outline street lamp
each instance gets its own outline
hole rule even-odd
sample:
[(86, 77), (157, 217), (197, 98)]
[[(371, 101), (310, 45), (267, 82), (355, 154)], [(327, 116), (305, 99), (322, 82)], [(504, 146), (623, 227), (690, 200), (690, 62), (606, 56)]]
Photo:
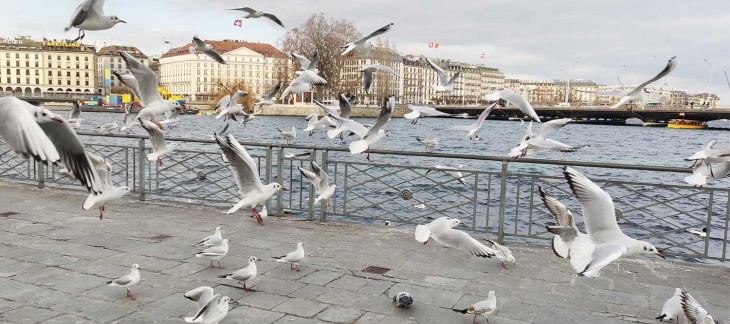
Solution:
[[(710, 88), (712, 85), (712, 71), (713, 67), (711, 63), (706, 59), (704, 59), (704, 62), (708, 63), (709, 67), (710, 65), (709, 75), (710, 73), (709, 80), (710, 80), (709, 82)], [(709, 91), (708, 92), (709, 94)]]

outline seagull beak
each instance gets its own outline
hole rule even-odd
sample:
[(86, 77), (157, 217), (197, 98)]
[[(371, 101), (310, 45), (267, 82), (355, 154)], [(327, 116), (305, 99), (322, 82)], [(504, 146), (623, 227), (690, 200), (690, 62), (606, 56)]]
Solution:
[(127, 22), (123, 20), (119, 20), (120, 23), (125, 23), (126, 25)]
[(134, 189), (130, 189), (129, 192), (134, 193), (135, 192)]
[(287, 191), (288, 189), (284, 187), (280, 187), (282, 188), (279, 190), (283, 191)]
[(63, 122), (63, 120), (61, 118), (57, 117), (53, 116), (55, 117), (49, 118), (52, 120), (58, 122)]
[(657, 250), (656, 255), (664, 259), (665, 259), (665, 256), (660, 252), (662, 251)]

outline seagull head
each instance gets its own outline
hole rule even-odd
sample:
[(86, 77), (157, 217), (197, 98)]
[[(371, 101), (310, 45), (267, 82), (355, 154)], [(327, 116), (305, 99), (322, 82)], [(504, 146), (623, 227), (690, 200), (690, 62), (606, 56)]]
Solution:
[(217, 226), (215, 231), (217, 232), (221, 232), (222, 231), (222, 227), (221, 226)]
[(225, 296), (221, 298), (219, 303), (222, 304), (228, 304), (232, 303), (231, 298), (227, 296)]
[(120, 187), (120, 190), (127, 192), (132, 192), (131, 188), (130, 188), (127, 186), (124, 186)]
[(63, 120), (54, 114), (54, 113), (47, 109), (43, 108), (37, 107), (34, 112), (34, 116), (39, 123), (54, 121), (58, 122), (62, 122)]
[(653, 253), (660, 257), (665, 258), (661, 250), (657, 248), (653, 245), (650, 243), (648, 243), (644, 242), (643, 247), (644, 253)]
[(126, 21), (125, 21), (114, 15), (110, 17), (110, 19), (114, 24), (121, 23), (125, 23), (126, 25)]
[(227, 246), (229, 244), (230, 240), (228, 239), (223, 239), (221, 243), (221, 245), (225, 245)]
[(251, 256), (249, 259), (249, 263), (254, 263), (259, 260), (257, 259), (259, 258), (254, 257), (256, 256)]
[(141, 267), (137, 264), (133, 264), (132, 263), (131, 268), (134, 272), (134, 270), (139, 270), (140, 268)]
[(274, 192), (279, 191), (286, 191), (287, 189), (282, 186), (278, 183), (272, 183), (267, 186), (271, 187), (274, 191)]

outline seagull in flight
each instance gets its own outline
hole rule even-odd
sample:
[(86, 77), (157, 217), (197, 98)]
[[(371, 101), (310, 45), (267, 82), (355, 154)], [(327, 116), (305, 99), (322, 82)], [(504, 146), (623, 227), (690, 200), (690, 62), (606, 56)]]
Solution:
[(412, 120), (411, 125), (417, 124), (418, 120), (421, 116), (451, 116), (450, 114), (439, 111), (435, 108), (424, 106), (420, 106), (409, 104), (407, 108), (411, 109), (411, 112), (405, 114), (403, 117), (407, 119)]
[[(352, 106), (350, 101), (345, 93), (341, 93), (338, 103), (340, 111), (336, 116), (345, 119), (349, 119), (351, 115), (352, 111)], [(335, 138), (338, 134), (343, 141), (343, 132), (349, 130), (346, 124), (338, 121), (332, 116), (330, 116), (337, 124), (335, 129), (329, 130), (327, 132), (327, 136), (330, 138)], [(325, 112), (330, 113), (333, 111), (327, 107), (322, 103), (318, 101), (314, 100), (314, 101), (320, 108), (324, 107)]]
[[(455, 178), (456, 178), (458, 182), (464, 185), (468, 185), (466, 181), (463, 176), (462, 172), (458, 171), (464, 167), (464, 165), (460, 164), (455, 167), (444, 165), (434, 165), (434, 169), (437, 170), (441, 170), (451, 175)], [(425, 173), (426, 175), (429, 173), (434, 170), (430, 169)]]
[(541, 198), (545, 206), (553, 217), (555, 221), (556, 225), (552, 226), (546, 226), (547, 231), (555, 235), (552, 240), (551, 246), (555, 255), (562, 258), (570, 258), (570, 250), (572, 242), (579, 236), (583, 237), (587, 236), (577, 228), (571, 211), (561, 202), (556, 198), (540, 187), (538, 187)]
[(439, 83), (431, 86), (437, 92), (442, 92), (449, 93), (453, 91), (453, 84), (457, 78), (461, 75), (461, 72), (458, 72), (449, 79), (444, 70), (440, 67), (431, 61), (430, 59), (426, 58), (427, 63), (430, 65), (433, 70), (435, 70), (439, 78)]
[(385, 26), (384, 26), (363, 38), (353, 42), (340, 46), (344, 50), (340, 55), (344, 55), (348, 54), (348, 57), (352, 56), (355, 50), (364, 50), (369, 48), (367, 41), (374, 37), (381, 35), (389, 31), (395, 23), (391, 23)]
[(242, 11), (248, 13), (248, 15), (242, 18), (246, 19), (253, 18), (258, 18), (262, 17), (267, 18), (280, 26), (285, 28), (285, 27), (278, 17), (272, 14), (250, 8), (251, 7), (244, 7), (240, 8), (231, 9), (229, 10), (233, 10)]
[(571, 264), (579, 276), (598, 277), (601, 269), (623, 256), (652, 253), (664, 258), (663, 254), (652, 243), (634, 239), (624, 234), (618, 225), (615, 214), (615, 207), (610, 195), (582, 174), (570, 167), (565, 167), (564, 174), (573, 193), (582, 206), (582, 212), (588, 236), (577, 236), (571, 245), (570, 252), (570, 260)]
[(274, 104), (275, 97), (277, 93), (281, 90), (283, 83), (283, 81), (281, 81), (274, 87), (276, 88), (272, 89), (266, 97), (255, 96), (255, 99), (259, 102), (255, 103), (260, 106), (258, 107), (260, 108), (264, 106), (269, 106)]
[(157, 125), (148, 120), (137, 118), (140, 123), (141, 127), (147, 131), (153, 148), (153, 152), (146, 155), (148, 161), (153, 161), (157, 160), (159, 165), (163, 164), (161, 159), (163, 156), (173, 152), (177, 148), (177, 143), (166, 143), (164, 135), (160, 129)]
[(506, 89), (497, 92), (498, 97), (506, 101), (511, 104), (516, 106), (526, 115), (532, 118), (534, 121), (541, 122), (539, 117), (534, 109), (531, 105), (524, 97), (519, 94), (515, 93), (512, 89)]
[(334, 185), (330, 186), (328, 182), (328, 176), (325, 170), (323, 169), (313, 161), (311, 163), (311, 171), (305, 169), (301, 167), (298, 168), (300, 172), (315, 188), (318, 196), (314, 202), (315, 204), (323, 200), (325, 208), (330, 206), (329, 199), (334, 193), (336, 186)]
[(207, 44), (195, 35), (193, 41), (194, 45), (190, 46), (189, 50), (192, 55), (199, 51), (208, 56), (217, 62), (221, 64), (227, 64), (220, 54), (213, 49), (211, 45)]
[(148, 66), (143, 64), (125, 51), (119, 51), (122, 58), (126, 63), (129, 70), (134, 77), (138, 86), (140, 102), (143, 104), (144, 108), (140, 110), (136, 117), (137, 119), (144, 118), (148, 118), (157, 125), (161, 130), (165, 128), (153, 118), (156, 115), (165, 113), (181, 107), (177, 101), (171, 100), (164, 100), (158, 90), (159, 83), (156, 74)]
[(475, 256), (489, 258), (496, 255), (497, 251), (488, 247), (475, 239), (465, 232), (453, 229), (454, 227), (464, 224), (460, 219), (448, 217), (440, 217), (428, 224), (422, 225), (417, 225), (415, 232), (415, 237), (417, 241), (426, 244), (432, 238), (437, 242), (448, 247), (459, 249)]
[(661, 71), (655, 76), (649, 80), (641, 84), (630, 92), (624, 96), (614, 105), (609, 108), (617, 108), (623, 105), (628, 104), (634, 104), (637, 102), (642, 100), (644, 95), (644, 88), (650, 84), (664, 77), (674, 70), (676, 66), (676, 56), (672, 56), (669, 60), (665, 68)]
[(482, 126), (482, 125), (495, 106), (496, 106), (497, 102), (495, 102), (491, 105), (481, 113), (476, 122), (470, 125), (456, 126), (449, 129), (456, 130), (467, 131), (467, 136), (471, 138)]
[(339, 117), (334, 110), (323, 105), (319, 105), (323, 109), (333, 118), (339, 122), (346, 125), (349, 129), (360, 137), (360, 140), (350, 143), (349, 147), (351, 154), (356, 154), (361, 153), (367, 150), (367, 155), (366, 159), (370, 161), (369, 147), (386, 135), (386, 131), (382, 127), (391, 119), (395, 105), (395, 96), (391, 96), (385, 99), (378, 117), (373, 127), (367, 128), (363, 125), (352, 120)]
[(398, 76), (398, 74), (388, 66), (377, 64), (373, 64), (363, 67), (360, 71), (362, 74), (363, 86), (365, 90), (366, 94), (370, 95), (372, 91), (373, 79), (373, 74), (380, 70), (389, 73), (393, 75)]
[(528, 131), (519, 144), (510, 151), (508, 156), (513, 159), (514, 159), (538, 152), (545, 151), (570, 152), (574, 152), (587, 146), (572, 146), (544, 137), (546, 136), (556, 130), (557, 130), (570, 123), (573, 119), (567, 118), (552, 120), (543, 124), (542, 125), (536, 134), (532, 134), (531, 128), (533, 123), (529, 123)]
[(68, 122), (73, 128), (79, 128), (79, 127), (81, 123), (84, 119), (80, 118), (81, 111), (79, 101), (75, 100), (73, 103), (73, 105), (69, 115)]
[(78, 37), (72, 41), (75, 42), (84, 39), (86, 30), (95, 31), (109, 29), (119, 23), (126, 23), (125, 21), (120, 19), (114, 15), (108, 16), (104, 15), (104, 8), (105, 0), (85, 0), (79, 5), (74, 13), (70, 22), (64, 29), (65, 32), (73, 28), (78, 28), (79, 32)]

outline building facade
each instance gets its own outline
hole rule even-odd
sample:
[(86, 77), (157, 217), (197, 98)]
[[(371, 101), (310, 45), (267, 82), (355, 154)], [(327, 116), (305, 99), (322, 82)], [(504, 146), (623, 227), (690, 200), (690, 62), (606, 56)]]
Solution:
[[(120, 80), (116, 79), (113, 74), (106, 74), (105, 70), (116, 71), (122, 73), (128, 73), (129, 71), (119, 52), (124, 51), (128, 53), (145, 65), (150, 65), (150, 60), (145, 54), (135, 47), (128, 46), (110, 45), (102, 48), (97, 52), (96, 65), (96, 85), (101, 94), (106, 94), (110, 93), (111, 88), (124, 87)], [(110, 82), (108, 84), (104, 81), (108, 78)]]
[[(395, 95), (400, 100), (403, 89), (403, 61), (401, 56), (390, 48), (377, 46), (371, 51), (357, 51), (352, 57), (345, 60), (345, 63), (341, 71), (341, 78), (344, 80), (346, 88), (353, 89), (352, 94), (356, 95), (357, 102), (378, 105), (379, 98)], [(362, 81), (362, 74), (359, 69), (372, 64), (378, 64), (386, 66), (395, 71), (399, 75), (393, 75), (383, 71), (378, 71), (373, 74), (372, 92), (368, 95), (365, 91)]]
[(60, 93), (91, 94), (95, 93), (96, 84), (95, 53), (92, 47), (83, 44), (51, 40), (35, 41), (27, 37), (17, 37), (13, 39), (0, 39), (0, 89), (5, 92), (28, 93)]
[(211, 45), (214, 50), (221, 54), (227, 64), (219, 64), (205, 54), (191, 54), (188, 49), (193, 44), (190, 43), (178, 48), (174, 48), (162, 55), (159, 61), (160, 85), (166, 88), (171, 94), (180, 95), (191, 101), (207, 101), (214, 88), (241, 80), (257, 94), (263, 94), (275, 86), (279, 81), (275, 72), (275, 60), (285, 58), (284, 54), (271, 45), (234, 40), (212, 41), (206, 40), (205, 43)]

